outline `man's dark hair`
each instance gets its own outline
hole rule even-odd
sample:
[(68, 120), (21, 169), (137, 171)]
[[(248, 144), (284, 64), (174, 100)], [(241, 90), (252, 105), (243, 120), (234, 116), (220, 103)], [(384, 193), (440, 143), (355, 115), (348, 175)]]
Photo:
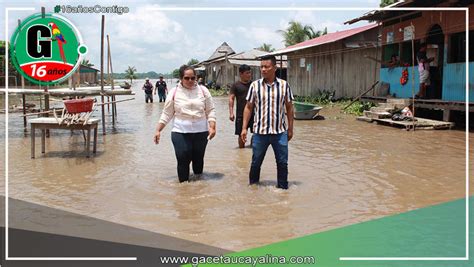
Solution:
[(193, 67), (186, 65), (182, 65), (179, 69), (179, 75), (180, 79), (183, 79), (185, 71), (188, 70), (192, 70), (195, 76), (196, 74), (195, 69)]
[(262, 61), (266, 60), (270, 60), (275, 67), (276, 65), (276, 57), (273, 55), (266, 55), (262, 57), (261, 58)]
[(163, 76), (159, 76), (159, 78), (165, 78)]
[(250, 71), (251, 70), (250, 66), (246, 65), (247, 64), (243, 64), (239, 66), (239, 73), (243, 73), (247, 71)]
[(425, 42), (420, 44), (420, 48), (427, 47), (427, 43)]

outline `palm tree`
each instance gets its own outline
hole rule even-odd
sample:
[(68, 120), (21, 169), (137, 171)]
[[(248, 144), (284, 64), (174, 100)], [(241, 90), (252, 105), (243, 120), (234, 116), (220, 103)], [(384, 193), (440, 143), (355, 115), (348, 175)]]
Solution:
[(274, 47), (273, 49), (272, 46), (273, 45), (264, 43), (259, 47), (257, 49), (262, 51), (271, 52), (275, 51)]
[(128, 68), (125, 72), (125, 78), (130, 79), (130, 83), (131, 83), (134, 81), (132, 80), (137, 78), (137, 76), (135, 74), (137, 70), (135, 69), (137, 68), (128, 66)]
[(187, 64), (189, 66), (195, 65), (195, 64), (199, 63), (199, 60), (193, 58), (189, 60)]
[(299, 22), (294, 21), (290, 21), (286, 30), (281, 30), (277, 31), (283, 35), (286, 46), (290, 46), (295, 44), (300, 43), (309, 39), (315, 38), (319, 36), (323, 35), (327, 33), (327, 28), (323, 31), (319, 31), (315, 32), (312, 26), (308, 25), (303, 25)]
[(179, 74), (179, 69), (174, 69), (172, 73), (172, 77), (175, 78), (179, 78), (180, 72)]
[(311, 29), (310, 27), (308, 34), (308, 38), (311, 39), (319, 37), (323, 35), (327, 34), (327, 27), (325, 27), (323, 31), (319, 31), (315, 32), (312, 27)]
[(84, 59), (81, 61), (81, 65), (85, 66), (90, 67), (94, 66), (94, 64), (92, 64), (88, 59)]

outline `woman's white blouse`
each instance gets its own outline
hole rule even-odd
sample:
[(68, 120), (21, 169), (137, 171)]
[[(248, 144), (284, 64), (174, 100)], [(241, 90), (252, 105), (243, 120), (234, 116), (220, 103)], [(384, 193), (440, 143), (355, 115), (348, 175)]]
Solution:
[(208, 122), (212, 121), (216, 122), (215, 106), (211, 95), (208, 89), (204, 86), (196, 85), (191, 89), (184, 88), (180, 83), (178, 86), (169, 91), (159, 122), (166, 125), (174, 118), (173, 132), (188, 133), (195, 133), (208, 131)]

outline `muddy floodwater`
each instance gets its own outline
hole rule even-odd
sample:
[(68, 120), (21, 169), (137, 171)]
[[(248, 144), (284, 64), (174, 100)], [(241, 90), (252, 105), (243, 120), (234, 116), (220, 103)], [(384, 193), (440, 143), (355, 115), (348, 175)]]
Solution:
[[(114, 128), (107, 112), (107, 135), (103, 135), (99, 127), (98, 153), (89, 159), (85, 158), (83, 137), (80, 131), (72, 132), (61, 130), (51, 131), (51, 136), (46, 142), (46, 154), (41, 155), (39, 132), (37, 138), (36, 159), (30, 159), (30, 132), (23, 132), (23, 121), (18, 112), (9, 115), (9, 197), (173, 236), (231, 250), (241, 250), (373, 219), (460, 198), (465, 195), (466, 147), (466, 133), (458, 130), (408, 132), (400, 129), (356, 121), (354, 116), (340, 113), (339, 108), (326, 108), (321, 111), (326, 120), (295, 121), (294, 137), (289, 146), (289, 174), (290, 188), (286, 191), (276, 189), (276, 169), (273, 152), (269, 148), (262, 170), (262, 186), (248, 187), (248, 174), (252, 152), (250, 148), (238, 149), (233, 123), (228, 120), (228, 103), (226, 97), (215, 97), (218, 120), (216, 137), (209, 142), (206, 153), (204, 175), (200, 180), (179, 184), (176, 172), (176, 162), (170, 135), (170, 125), (164, 130), (160, 145), (154, 145), (152, 139), (164, 103), (145, 104), (139, 81), (134, 83), (135, 100), (117, 104), (118, 119)], [(1, 172), (5, 172), (5, 115), (1, 120)], [(94, 114), (100, 118), (100, 111)], [(2, 181), (1, 192), (5, 189)]]

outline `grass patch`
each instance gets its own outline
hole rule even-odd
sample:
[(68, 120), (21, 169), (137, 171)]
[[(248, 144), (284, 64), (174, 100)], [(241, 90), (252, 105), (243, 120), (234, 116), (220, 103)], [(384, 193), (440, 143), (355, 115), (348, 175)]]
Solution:
[[(370, 108), (376, 106), (375, 104), (370, 102), (365, 102), (357, 101), (355, 102), (345, 110), (342, 111), (347, 114), (351, 114), (359, 116), (363, 115), (363, 112), (366, 110), (370, 110)], [(342, 105), (342, 108), (346, 107), (352, 100), (344, 100), (340, 101)]]
[(343, 113), (356, 115), (361, 116), (364, 110), (369, 110), (370, 108), (375, 106), (375, 104), (370, 102), (365, 102), (357, 101), (355, 102), (345, 110), (342, 109), (347, 106), (352, 100), (350, 99), (342, 99), (334, 100), (334, 92), (325, 90), (319, 90), (317, 96), (295, 96), (295, 101), (299, 102), (315, 104), (324, 107), (339, 107)]
[(225, 96), (229, 93), (226, 92), (228, 91), (224, 89), (219, 89), (209, 88), (209, 90), (211, 94), (214, 97)]

